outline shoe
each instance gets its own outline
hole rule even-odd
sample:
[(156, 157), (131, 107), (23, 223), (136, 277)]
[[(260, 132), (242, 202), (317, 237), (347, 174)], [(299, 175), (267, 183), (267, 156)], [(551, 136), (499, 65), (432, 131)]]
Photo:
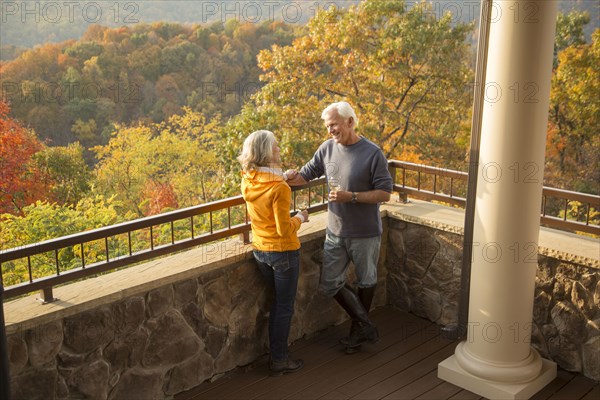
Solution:
[(357, 322), (355, 326), (354, 321), (351, 327), (350, 334), (346, 337), (340, 339), (339, 343), (345, 346), (355, 347), (357, 345), (366, 341), (371, 343), (375, 343), (380, 340), (378, 330), (375, 325), (363, 325)]
[(339, 343), (345, 346), (347, 346), (352, 339), (350, 339), (358, 334), (359, 325), (358, 321), (352, 320), (350, 331), (348, 335), (349, 336), (344, 337), (339, 340)]
[(304, 364), (302, 359), (293, 360), (288, 358), (287, 360), (281, 361), (276, 361), (270, 360), (270, 376), (280, 376), (286, 373), (292, 373), (297, 371), (303, 368)]
[(348, 340), (343, 344), (346, 346), (345, 350), (346, 354), (353, 354), (357, 352), (360, 348), (361, 344), (364, 342), (376, 343), (380, 340), (378, 331), (375, 325), (365, 325), (359, 323), (359, 328), (355, 331), (355, 335), (348, 336)]

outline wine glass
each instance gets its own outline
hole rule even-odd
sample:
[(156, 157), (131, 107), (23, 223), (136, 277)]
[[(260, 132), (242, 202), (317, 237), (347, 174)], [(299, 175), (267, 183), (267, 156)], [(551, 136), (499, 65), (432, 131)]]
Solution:
[(327, 180), (328, 180), (329, 191), (335, 193), (341, 189), (339, 177), (335, 176), (328, 176)]
[(296, 195), (296, 208), (302, 212), (307, 210), (309, 206), (309, 200), (307, 195), (301, 194), (300, 195)]

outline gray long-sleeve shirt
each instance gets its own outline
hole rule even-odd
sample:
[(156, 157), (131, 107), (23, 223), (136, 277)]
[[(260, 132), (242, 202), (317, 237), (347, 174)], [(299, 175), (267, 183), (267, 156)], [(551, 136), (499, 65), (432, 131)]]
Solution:
[[(329, 176), (337, 176), (340, 181), (341, 190), (359, 192), (379, 189), (391, 193), (393, 189), (393, 183), (388, 168), (387, 161), (381, 150), (377, 145), (363, 137), (355, 144), (348, 146), (338, 144), (332, 139), (327, 140), (318, 148), (313, 157), (300, 171), (303, 178), (308, 181), (324, 175)], [(345, 237), (372, 237), (381, 235), (383, 231), (379, 209), (379, 204), (355, 203), (339, 203), (333, 202), (329, 204), (328, 223), (328, 230), (336, 236)]]

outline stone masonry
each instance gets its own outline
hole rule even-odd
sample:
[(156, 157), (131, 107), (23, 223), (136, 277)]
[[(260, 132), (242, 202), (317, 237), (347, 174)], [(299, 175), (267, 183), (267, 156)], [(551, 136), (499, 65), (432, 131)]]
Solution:
[[(541, 356), (554, 361), (563, 369), (580, 373), (594, 380), (600, 380), (600, 272), (596, 266), (585, 266), (572, 261), (566, 261), (539, 254), (538, 259), (533, 317), (531, 329), (531, 345), (539, 351)], [(459, 300), (462, 251), (462, 235), (405, 221), (390, 219), (389, 224), (386, 269), (388, 273), (387, 288), (388, 302), (397, 307), (433, 321), (441, 325), (457, 324), (457, 309)], [(508, 334), (521, 336), (516, 340), (530, 340), (525, 335), (529, 327), (516, 327)]]

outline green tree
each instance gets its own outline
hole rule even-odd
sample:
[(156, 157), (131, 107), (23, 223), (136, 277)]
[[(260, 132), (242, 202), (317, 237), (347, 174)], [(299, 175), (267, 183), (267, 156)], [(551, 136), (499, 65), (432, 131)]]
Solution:
[(91, 172), (84, 158), (84, 148), (77, 142), (64, 147), (47, 147), (34, 155), (35, 162), (40, 170), (44, 171), (51, 178), (54, 183), (52, 187), (53, 197), (61, 204), (76, 204), (84, 198), (90, 192)]
[(71, 129), (72, 133), (80, 140), (87, 143), (94, 142), (98, 133), (96, 122), (93, 118), (87, 121), (82, 121), (81, 119), (77, 119), (73, 125)]
[[(105, 198), (100, 195), (82, 200), (75, 205), (62, 205), (39, 201), (24, 207), (22, 215), (18, 216), (7, 214), (0, 215), (2, 223), (2, 234), (0, 238), (0, 249), (7, 249), (38, 242), (122, 222), (130, 216), (120, 214), (119, 206), (113, 198)], [(28, 266), (26, 260), (18, 260), (2, 264), (2, 272), (4, 284), (8, 286), (27, 281), (28, 277)], [(34, 279), (56, 273), (54, 252), (31, 258), (31, 267)], [(59, 269), (63, 271), (81, 266), (81, 245), (76, 245), (59, 250), (58, 255)], [(105, 259), (105, 245), (103, 241), (86, 244), (83, 249), (86, 265)], [(109, 238), (109, 251), (113, 257), (119, 254), (125, 254), (127, 243), (121, 238)]]
[(559, 13), (557, 17), (556, 32), (555, 47), (557, 53), (565, 49), (570, 46), (577, 45), (581, 45), (586, 43), (584, 32), (584, 28), (590, 21), (590, 14), (586, 11), (572, 11), (567, 14)]

